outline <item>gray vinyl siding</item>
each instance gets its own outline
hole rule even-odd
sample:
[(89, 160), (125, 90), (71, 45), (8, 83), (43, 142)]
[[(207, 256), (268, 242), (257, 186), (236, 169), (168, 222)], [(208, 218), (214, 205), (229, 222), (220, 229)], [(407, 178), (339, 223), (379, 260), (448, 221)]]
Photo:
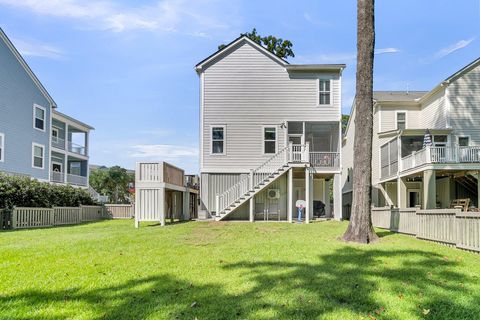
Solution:
[(215, 211), (217, 209), (215, 207), (216, 195), (221, 193), (229, 188), (238, 182), (242, 179), (248, 175), (244, 174), (237, 174), (231, 173), (219, 174), (215, 173), (211, 174), (202, 173), (201, 176), (201, 193), (202, 209), (206, 210), (210, 213)]
[(450, 122), (456, 136), (470, 136), (470, 145), (480, 145), (480, 66), (477, 67), (461, 76), (461, 77), (452, 82), (449, 88), (450, 114)]
[[(207, 67), (204, 72), (203, 113), (203, 119), (202, 170), (230, 169), (247, 171), (258, 166), (272, 155), (263, 155), (263, 126), (277, 126), (277, 151), (284, 147), (286, 138), (286, 130), (279, 127), (285, 121), (340, 121), (340, 79), (339, 74), (326, 73), (322, 74), (300, 73), (288, 73), (285, 68), (256, 48), (245, 42), (241, 42), (232, 52)], [(213, 125), (226, 125), (225, 155), (211, 155), (211, 129)], [(332, 104), (328, 106), (319, 106), (317, 102), (318, 78), (326, 78), (331, 79), (332, 93)]]
[[(50, 146), (49, 142), (50, 136), (50, 127), (51, 111), (50, 104), (42, 94), (29, 76), (4, 42), (0, 40), (0, 132), (5, 134), (5, 158), (4, 162), (0, 162), (0, 171), (4, 171), (29, 175), (38, 179), (49, 180), (49, 170)], [(33, 128), (33, 107), (34, 103), (44, 107), (46, 111), (45, 132), (40, 131)], [(32, 168), (32, 142), (44, 145), (44, 169), (40, 169)]]
[(395, 106), (390, 106), (380, 105), (381, 115), (379, 118), (379, 121), (381, 117), (381, 127), (378, 129), (382, 132), (389, 131), (397, 129), (396, 117), (396, 113), (406, 111), (406, 125), (407, 129), (416, 129), (421, 127), (421, 113), (420, 106), (403, 106), (400, 104)]
[(447, 128), (446, 112), (445, 95), (445, 90), (441, 89), (430, 97), (426, 101), (422, 103), (422, 110), (420, 118), (421, 120), (421, 124), (420, 128)]

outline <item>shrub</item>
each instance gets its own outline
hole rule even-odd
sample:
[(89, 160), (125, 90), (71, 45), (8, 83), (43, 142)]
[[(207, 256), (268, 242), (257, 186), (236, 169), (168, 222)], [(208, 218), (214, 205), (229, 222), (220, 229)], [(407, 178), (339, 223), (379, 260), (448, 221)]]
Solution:
[(56, 185), (45, 182), (40, 182), (27, 177), (7, 176), (0, 173), (0, 208), (11, 208), (15, 206), (20, 207), (40, 207), (67, 206), (91, 205), (96, 203), (86, 190), (70, 186)]

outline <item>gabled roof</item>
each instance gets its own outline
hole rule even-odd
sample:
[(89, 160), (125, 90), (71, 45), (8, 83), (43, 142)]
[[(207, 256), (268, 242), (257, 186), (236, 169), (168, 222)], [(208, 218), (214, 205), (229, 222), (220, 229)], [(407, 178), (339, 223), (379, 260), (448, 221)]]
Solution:
[(227, 54), (237, 45), (243, 41), (247, 42), (260, 51), (264, 53), (273, 60), (283, 66), (289, 71), (301, 71), (305, 72), (326, 71), (339, 71), (343, 70), (347, 66), (344, 64), (289, 64), (289, 62), (277, 56), (271, 52), (261, 45), (255, 42), (246, 36), (240, 36), (221, 49), (206, 58), (200, 62), (195, 66), (197, 73), (200, 73), (206, 65), (215, 60)]
[(429, 92), (427, 91), (374, 91), (373, 94), (373, 99), (378, 102), (383, 101), (393, 102), (396, 101), (417, 101), (426, 94)]
[(18, 61), (25, 71), (29, 76), (42, 94), (50, 104), (54, 108), (58, 107), (55, 102), (44, 87), (36, 76), (26, 62), (18, 51), (5, 33), (1, 27), (0, 29), (0, 37), (4, 42)]
[(464, 74), (470, 71), (479, 65), (480, 65), (480, 57), (479, 57), (464, 67), (447, 78), (442, 82), (450, 83), (455, 80), (457, 79)]
[(56, 110), (53, 111), (53, 114), (55, 119), (55, 115), (66, 119), (70, 121), (86, 128), (90, 130), (94, 130), (94, 127), (91, 126), (74, 118), (67, 115)]
[(209, 56), (200, 62), (194, 67), (197, 72), (201, 72), (204, 66), (210, 62), (230, 52), (230, 50), (238, 44), (243, 41), (247, 42), (258, 49), (263, 52), (273, 60), (284, 66), (289, 64), (287, 61), (278, 57), (269, 51), (265, 48), (244, 35), (234, 40), (221, 49)]

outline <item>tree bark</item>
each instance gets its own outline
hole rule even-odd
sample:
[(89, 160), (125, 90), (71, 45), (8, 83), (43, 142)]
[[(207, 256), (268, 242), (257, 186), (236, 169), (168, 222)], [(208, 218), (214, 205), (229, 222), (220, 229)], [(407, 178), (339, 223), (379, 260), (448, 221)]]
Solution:
[(362, 243), (368, 243), (376, 241), (378, 238), (374, 231), (371, 220), (371, 192), (372, 158), (373, 112), (373, 70), (375, 39), (374, 16), (374, 0), (357, 0), (357, 56), (356, 89), (355, 106), (356, 110), (355, 119), (354, 157), (353, 176), (353, 196), (350, 222), (346, 232), (343, 236), (343, 240)]

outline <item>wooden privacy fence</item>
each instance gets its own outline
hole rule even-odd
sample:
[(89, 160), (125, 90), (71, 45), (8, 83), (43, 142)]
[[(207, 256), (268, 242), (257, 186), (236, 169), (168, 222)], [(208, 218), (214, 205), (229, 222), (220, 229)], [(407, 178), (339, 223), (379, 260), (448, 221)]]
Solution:
[(480, 213), (463, 212), (459, 209), (432, 209), (432, 210), (385, 208), (372, 208), (372, 222), (375, 227), (387, 229), (397, 232), (413, 235), (420, 239), (428, 240), (437, 242), (462, 249), (478, 252), (480, 253)]
[(79, 207), (64, 207), (42, 208), (16, 207), (11, 210), (1, 210), (2, 222), (2, 228), (23, 229), (30, 228), (49, 227), (59, 225), (64, 225), (77, 224), (86, 221), (92, 221), (106, 218), (103, 206), (83, 206)]
[(107, 214), (112, 218), (115, 219), (130, 219), (134, 217), (134, 205), (132, 204), (105, 204), (104, 206)]

